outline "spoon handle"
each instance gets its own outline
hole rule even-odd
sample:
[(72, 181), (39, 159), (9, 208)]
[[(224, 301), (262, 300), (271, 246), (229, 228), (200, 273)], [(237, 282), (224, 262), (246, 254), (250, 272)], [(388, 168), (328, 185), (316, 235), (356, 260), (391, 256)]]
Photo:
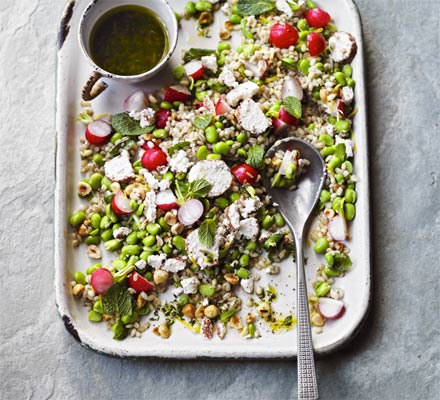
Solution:
[(302, 242), (298, 240), (296, 244), (297, 254), (297, 301), (298, 335), (297, 339), (298, 345), (297, 365), (298, 375), (298, 400), (313, 400), (318, 399), (318, 390), (315, 367), (309, 315), (309, 309), (303, 259)]

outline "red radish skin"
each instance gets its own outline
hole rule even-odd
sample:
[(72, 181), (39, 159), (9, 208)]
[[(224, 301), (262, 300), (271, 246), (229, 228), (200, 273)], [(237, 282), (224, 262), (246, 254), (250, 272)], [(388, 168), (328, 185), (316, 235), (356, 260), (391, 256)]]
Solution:
[(321, 34), (314, 32), (312, 32), (307, 35), (307, 45), (309, 52), (312, 57), (317, 56), (322, 53), (325, 49), (326, 45), (326, 42), (324, 38)]
[(170, 189), (157, 193), (156, 198), (156, 205), (161, 209), (166, 211), (178, 208), (177, 199), (173, 192)]
[(331, 16), (325, 11), (319, 8), (313, 8), (315, 9), (311, 9), (306, 12), (305, 17), (309, 26), (316, 28), (323, 28), (330, 22), (331, 18)]
[(279, 119), (287, 124), (292, 126), (296, 126), (298, 123), (298, 119), (294, 117), (287, 112), (284, 107), (281, 107), (279, 113)]
[(297, 98), (302, 101), (304, 94), (302, 87), (300, 83), (295, 77), (289, 76), (287, 76), (283, 83), (281, 95), (284, 100), (287, 97), (292, 96)]
[(224, 98), (220, 98), (217, 102), (215, 108), (215, 112), (217, 116), (226, 114), (232, 111), (233, 109), (229, 106)]
[(328, 231), (330, 235), (334, 240), (339, 241), (343, 241), (348, 239), (348, 231), (346, 222), (344, 217), (338, 215), (334, 217), (328, 222)]
[(345, 105), (343, 101), (344, 100), (338, 99), (337, 104), (338, 115), (343, 118), (345, 117)]
[(178, 214), (178, 218), (181, 223), (187, 226), (192, 225), (198, 221), (202, 216), (204, 211), (204, 207), (201, 201), (197, 199), (188, 199), (179, 209)]
[(298, 33), (296, 29), (291, 25), (286, 23), (280, 24), (277, 23), (272, 26), (270, 33), (270, 41), (275, 47), (284, 49), (297, 44), (298, 38)]
[(334, 320), (340, 318), (345, 312), (345, 306), (343, 302), (339, 300), (334, 299), (325, 297), (321, 297), (319, 300), (319, 307), (318, 305), (319, 312), (323, 317), (329, 320)]
[(279, 118), (273, 117), (272, 120), (272, 124), (274, 132), (275, 133), (279, 133), (280, 131), (288, 126), (288, 124), (287, 124)]
[(141, 89), (136, 91), (126, 98), (123, 105), (124, 111), (128, 112), (135, 111), (140, 111), (148, 107), (149, 105), (148, 99), (146, 93)]
[(113, 211), (117, 214), (122, 216), (127, 215), (132, 213), (133, 211), (130, 206), (130, 201), (127, 197), (124, 192), (120, 191), (114, 196), (111, 203)]
[(100, 295), (105, 293), (113, 284), (113, 277), (110, 271), (104, 268), (99, 268), (92, 273), (91, 278), (91, 284), (96, 294)]
[(101, 120), (97, 120), (90, 123), (87, 127), (85, 134), (86, 139), (90, 144), (98, 146), (107, 143), (110, 138), (112, 134), (112, 128), (110, 124), (105, 121)]
[(171, 115), (171, 113), (169, 110), (161, 108), (156, 113), (156, 127), (160, 129), (161, 129), (165, 128), (168, 120)]
[(155, 286), (150, 282), (138, 273), (134, 272), (135, 273), (130, 274), (128, 278), (128, 282), (130, 287), (136, 291), (138, 293), (139, 293), (143, 292), (148, 293), (154, 290)]
[(247, 183), (252, 184), (256, 182), (258, 178), (259, 173), (258, 172), (255, 168), (249, 165), (250, 164), (243, 163), (232, 168), (231, 171), (241, 184), (243, 184)]
[(186, 87), (178, 85), (174, 86), (171, 86), (167, 88), (165, 92), (164, 99), (165, 101), (170, 102), (180, 101), (184, 102), (190, 99), (191, 97), (191, 93)]
[(154, 147), (152, 148), (148, 148), (143, 155), (141, 161), (143, 167), (151, 171), (156, 170), (159, 166), (163, 166), (167, 164), (167, 155), (158, 147)]
[(205, 68), (200, 60), (194, 60), (184, 65), (184, 68), (187, 76), (192, 78), (196, 81), (202, 78), (204, 73)]

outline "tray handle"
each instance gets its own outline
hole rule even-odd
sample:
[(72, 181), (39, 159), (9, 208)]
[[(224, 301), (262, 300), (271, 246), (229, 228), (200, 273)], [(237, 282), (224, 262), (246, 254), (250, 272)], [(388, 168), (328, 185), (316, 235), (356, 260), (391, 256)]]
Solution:
[(105, 82), (99, 80), (102, 76), (102, 74), (94, 70), (89, 77), (82, 90), (82, 99), (85, 101), (90, 101), (94, 99), (104, 91), (108, 86)]

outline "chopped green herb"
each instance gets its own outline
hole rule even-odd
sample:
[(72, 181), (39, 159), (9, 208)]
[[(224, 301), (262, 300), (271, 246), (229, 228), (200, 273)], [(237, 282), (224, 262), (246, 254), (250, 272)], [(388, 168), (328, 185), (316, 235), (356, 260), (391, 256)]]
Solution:
[(258, 15), (274, 10), (276, 7), (275, 2), (271, 0), (238, 0), (237, 7), (240, 14), (245, 15)]
[(132, 315), (132, 303), (131, 296), (126, 286), (120, 283), (115, 283), (106, 291), (102, 298), (104, 313), (107, 314)]
[(155, 127), (155, 125), (151, 125), (143, 128), (140, 126), (139, 121), (137, 121), (126, 113), (120, 113), (112, 116), (112, 126), (115, 131), (127, 136), (138, 136), (147, 133), (151, 132)]
[(197, 129), (199, 129), (203, 130), (208, 127), (211, 123), (212, 119), (212, 114), (204, 114), (206, 115), (199, 116), (194, 119), (193, 124)]
[(211, 247), (214, 245), (215, 241), (215, 236), (217, 228), (215, 221), (212, 219), (207, 219), (203, 221), (203, 222), (200, 226), (198, 232), (198, 236), (199, 240), (204, 246)]
[(248, 157), (246, 163), (257, 169), (261, 168), (263, 164), (264, 153), (264, 149), (262, 146), (258, 145), (253, 145), (255, 146), (250, 147), (248, 151)]
[(185, 53), (184, 58), (184, 62), (187, 63), (193, 60), (195, 60), (199, 59), (203, 56), (207, 56), (215, 53), (217, 51), (209, 49), (191, 48)]
[(301, 101), (297, 98), (293, 96), (289, 96), (284, 99), (283, 103), (284, 107), (289, 114), (296, 118), (301, 118), (302, 114), (302, 106)]
[(185, 142), (180, 142), (173, 145), (169, 150), (169, 155), (172, 156), (175, 152), (184, 148), (190, 145), (190, 142), (184, 141)]

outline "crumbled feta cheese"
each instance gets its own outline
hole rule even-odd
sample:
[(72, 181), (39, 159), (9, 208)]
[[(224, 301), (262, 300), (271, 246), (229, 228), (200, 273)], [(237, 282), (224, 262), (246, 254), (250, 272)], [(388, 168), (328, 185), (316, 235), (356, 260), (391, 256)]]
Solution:
[(252, 198), (246, 199), (241, 198), (238, 203), (240, 207), (240, 212), (243, 218), (248, 218), (250, 214), (256, 212), (261, 205), (261, 201), (257, 198), (253, 199)]
[(186, 265), (185, 261), (181, 259), (177, 258), (171, 258), (166, 260), (162, 268), (163, 269), (167, 271), (172, 273), (176, 273), (184, 269)]
[(110, 180), (118, 182), (122, 182), (135, 177), (134, 171), (130, 162), (129, 156), (127, 151), (123, 151), (120, 156), (114, 158), (106, 162), (104, 166), (105, 176), (107, 176)]
[(354, 37), (349, 33), (340, 31), (335, 33), (330, 37), (329, 41), (330, 57), (336, 62), (348, 62), (355, 54), (357, 50), (357, 45)]
[(240, 285), (245, 292), (250, 294), (253, 293), (254, 287), (254, 282), (253, 278), (250, 278), (246, 279), (241, 279), (240, 281)]
[(339, 136), (336, 136), (336, 141), (335, 143), (336, 145), (341, 143), (345, 144), (345, 148), (347, 157), (353, 157), (353, 141), (350, 139), (344, 139)]
[(186, 239), (186, 245), (189, 258), (194, 262), (202, 269), (209, 267), (218, 263), (219, 249), (219, 237), (216, 237), (214, 245), (211, 247), (204, 246), (199, 240), (198, 235), (198, 228), (189, 234)]
[(143, 128), (154, 124), (156, 120), (155, 115), (155, 110), (151, 108), (147, 108), (140, 111), (130, 111), (129, 116), (140, 122), (140, 126)]
[(209, 304), (209, 300), (206, 296), (202, 301), (201, 304), (204, 306), (208, 306)]
[(191, 182), (198, 179), (204, 179), (211, 183), (212, 187), (207, 197), (221, 196), (231, 185), (232, 181), (232, 175), (229, 168), (225, 162), (221, 160), (204, 160), (196, 163), (191, 169), (188, 174), (188, 181)]
[(195, 277), (188, 277), (190, 278), (185, 278), (180, 280), (181, 285), (184, 293), (187, 294), (192, 294), (197, 293), (198, 287), (200, 283), (198, 279)]
[(181, 149), (170, 158), (169, 163), (169, 164), (171, 171), (179, 173), (180, 172), (186, 173), (187, 172), (189, 167), (193, 165), (193, 163), (189, 160), (185, 151)]
[(235, 203), (233, 203), (225, 209), (225, 221), (226, 225), (230, 230), (235, 231), (240, 228), (240, 219), (239, 206)]
[(153, 175), (153, 174), (146, 169), (141, 169), (139, 173), (141, 175), (143, 175), (150, 189), (157, 189), (159, 183)]
[(346, 86), (342, 88), (341, 93), (341, 97), (343, 102), (348, 105), (349, 104), (352, 102), (354, 97), (354, 93), (352, 88), (348, 86)]
[(237, 106), (238, 102), (245, 99), (250, 99), (259, 92), (259, 86), (253, 82), (249, 81), (240, 84), (229, 92), (226, 96), (226, 100), (229, 105), (233, 107)]
[(172, 288), (171, 292), (173, 295), (178, 296), (182, 293), (183, 293), (183, 291), (182, 287), (178, 287), (173, 289)]
[(113, 231), (113, 236), (115, 239), (122, 240), (128, 236), (132, 231), (130, 228), (125, 227), (121, 227), (116, 229)]
[(147, 261), (148, 265), (155, 269), (159, 269), (161, 267), (167, 256), (163, 253), (162, 253), (158, 255), (151, 255), (149, 256)]
[(215, 55), (210, 55), (206, 56), (202, 56), (201, 59), (202, 65), (208, 69), (216, 73), (218, 68), (217, 61), (217, 59)]
[(144, 210), (143, 212), (145, 217), (148, 222), (154, 222), (156, 218), (156, 211), (157, 209), (155, 201), (156, 197), (154, 190), (153, 190), (146, 193), (144, 203)]
[(169, 189), (170, 185), (170, 181), (167, 179), (162, 179), (158, 184), (158, 188), (160, 191), (164, 191), (168, 189)]
[(147, 264), (145, 260), (141, 259), (139, 260), (135, 263), (136, 269), (137, 267), (140, 271), (141, 270), (145, 269), (146, 265)]
[(276, 5), (277, 9), (285, 14), (289, 17), (293, 17), (293, 13), (292, 9), (288, 3), (287, 0), (277, 0), (276, 3)]
[(251, 99), (245, 99), (236, 110), (236, 114), (237, 120), (241, 127), (250, 133), (258, 135), (264, 132), (271, 126), (271, 122), (265, 115), (261, 110), (259, 106), (256, 102)]
[(239, 230), (239, 234), (243, 236), (247, 239), (255, 239), (257, 236), (259, 232), (259, 226), (258, 221), (257, 219), (252, 217), (253, 218), (248, 218), (243, 220), (239, 222), (240, 227)]
[(228, 67), (224, 67), (221, 73), (218, 78), (218, 81), (229, 87), (230, 87), (234, 88), (238, 86), (238, 82), (236, 80), (232, 69)]

